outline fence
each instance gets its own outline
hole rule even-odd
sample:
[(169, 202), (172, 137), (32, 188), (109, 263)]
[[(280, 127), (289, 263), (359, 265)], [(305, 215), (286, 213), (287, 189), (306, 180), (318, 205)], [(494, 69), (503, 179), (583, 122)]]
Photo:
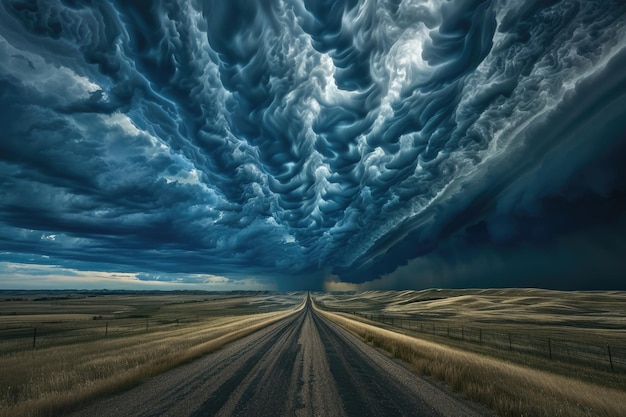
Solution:
[(0, 329), (0, 354), (63, 345), (86, 342), (106, 338), (117, 338), (154, 330), (162, 330), (168, 326), (172, 327), (198, 321), (196, 316), (171, 320), (139, 319), (120, 319), (85, 321), (47, 322), (34, 323), (28, 326), (20, 325), (8, 325)]
[(457, 325), (446, 323), (439, 323), (411, 318), (350, 312), (351, 314), (394, 327), (412, 332), (426, 334), (495, 349), (527, 354), (552, 360), (605, 369), (622, 373), (626, 373), (626, 341), (621, 344), (591, 343), (587, 341), (568, 340), (550, 335), (537, 334), (506, 330), (488, 329), (475, 326)]
[(284, 310), (292, 306), (262, 306), (250, 311), (225, 310), (205, 311), (191, 315), (180, 315), (164, 317), (154, 317), (140, 314), (117, 318), (110, 317), (96, 316), (89, 320), (43, 321), (0, 324), (0, 355), (9, 353), (42, 348), (88, 342), (101, 339), (122, 337), (154, 331), (165, 330), (169, 326), (173, 328), (225, 316), (247, 316)]

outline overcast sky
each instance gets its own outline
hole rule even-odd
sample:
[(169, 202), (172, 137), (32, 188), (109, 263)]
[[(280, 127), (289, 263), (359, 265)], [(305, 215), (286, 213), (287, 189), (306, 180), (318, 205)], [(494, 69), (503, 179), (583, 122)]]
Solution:
[(626, 289), (626, 3), (619, 0), (538, 1), (414, 0), (363, 1), (317, 0), (140, 1), (2, 0), (0, 6), (0, 288), (380, 289), (395, 288), (528, 286), (564, 289)]

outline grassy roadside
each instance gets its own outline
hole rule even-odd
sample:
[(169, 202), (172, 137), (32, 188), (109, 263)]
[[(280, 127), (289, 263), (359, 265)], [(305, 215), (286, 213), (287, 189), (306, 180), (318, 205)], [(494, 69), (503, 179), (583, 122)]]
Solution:
[(395, 357), (411, 364), (416, 373), (429, 376), (445, 382), (454, 390), (462, 393), (469, 399), (486, 405), (495, 410), (500, 416), (533, 416), (542, 417), (565, 416), (569, 417), (588, 416), (617, 417), (626, 415), (626, 392), (605, 387), (495, 359), (475, 353), (460, 350), (400, 334), (351, 319), (341, 314), (318, 310), (320, 314), (368, 342), (385, 350)]
[(139, 384), (142, 380), (159, 374), (218, 349), (226, 344), (250, 334), (290, 315), (303, 306), (288, 311), (260, 314), (250, 317), (224, 317), (178, 329), (171, 329), (142, 335), (63, 346), (6, 355), (0, 358), (0, 417), (53, 417), (72, 411), (89, 402), (130, 388)]

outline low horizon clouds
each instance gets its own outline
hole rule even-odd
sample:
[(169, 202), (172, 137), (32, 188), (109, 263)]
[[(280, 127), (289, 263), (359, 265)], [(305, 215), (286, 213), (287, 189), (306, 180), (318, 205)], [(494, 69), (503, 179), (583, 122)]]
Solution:
[(0, 8), (0, 263), (58, 267), (65, 270), (132, 274), (136, 281), (226, 285), (250, 284), (280, 289), (321, 289), (344, 283), (385, 288), (423, 288), (427, 286), (540, 286), (570, 289), (625, 288), (626, 200), (626, 3), (617, 0), (507, 1), (464, 0), (366, 1), (273, 0), (261, 1), (29, 1), (5, 0)]

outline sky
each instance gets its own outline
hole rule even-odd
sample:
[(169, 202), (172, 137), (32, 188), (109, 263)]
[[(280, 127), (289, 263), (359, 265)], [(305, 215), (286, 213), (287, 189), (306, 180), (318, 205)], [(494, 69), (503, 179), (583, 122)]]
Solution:
[(257, 289), (312, 289), (341, 290), (504, 287), (536, 287), (571, 290), (626, 289), (626, 5), (622, 0), (503, 1), (465, 0), (309, 0), (149, 1), (1, 0), (0, 5), (0, 288)]

